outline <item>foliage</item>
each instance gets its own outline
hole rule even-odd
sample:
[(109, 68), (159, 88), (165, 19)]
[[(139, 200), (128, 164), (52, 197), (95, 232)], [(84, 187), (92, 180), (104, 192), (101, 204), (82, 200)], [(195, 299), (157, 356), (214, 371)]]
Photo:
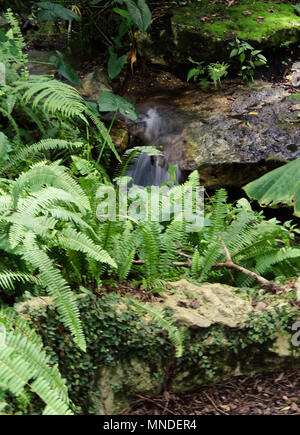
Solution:
[[(229, 65), (223, 62), (221, 63), (219, 62), (211, 63), (206, 66), (203, 65), (204, 61), (199, 62), (195, 61), (189, 56), (188, 60), (197, 66), (190, 69), (187, 76), (187, 81), (193, 78), (195, 82), (199, 80), (199, 78), (207, 73), (208, 77), (214, 82), (214, 86), (217, 87), (217, 84), (221, 84), (221, 78), (226, 76), (228, 72), (227, 70)], [(203, 78), (200, 82), (201, 86), (205, 88), (206, 82)]]
[(71, 414), (70, 407), (66, 385), (60, 374), (56, 365), (50, 364), (50, 359), (43, 348), (41, 338), (29, 327), (27, 322), (18, 316), (10, 309), (2, 309), (0, 311), (0, 325), (5, 328), (5, 333), (1, 340), (0, 349), (0, 375), (1, 389), (8, 390), (13, 394), (17, 396), (22, 396), (28, 401), (28, 396), (27, 389), (36, 394), (41, 398), (46, 405), (43, 414), (48, 415), (54, 415), (61, 414), (66, 415)]
[(138, 312), (149, 315), (157, 324), (160, 328), (166, 331), (170, 340), (174, 346), (176, 351), (176, 357), (181, 357), (183, 353), (183, 342), (184, 336), (182, 332), (174, 325), (175, 319), (167, 320), (165, 319), (163, 310), (160, 307), (142, 303), (134, 299), (131, 299), (130, 304), (136, 308)]
[(267, 63), (267, 59), (261, 54), (261, 50), (254, 49), (252, 45), (245, 41), (242, 41), (237, 38), (232, 42), (228, 44), (233, 47), (230, 54), (230, 58), (238, 58), (240, 65), (240, 70), (238, 74), (243, 80), (251, 84), (253, 82), (253, 78), (256, 67), (268, 64)]
[(131, 68), (133, 68), (133, 64), (136, 60), (136, 52), (135, 43), (136, 35), (135, 28), (139, 29), (142, 33), (146, 32), (151, 22), (152, 14), (147, 4), (146, 0), (115, 0), (118, 4), (127, 6), (127, 11), (119, 8), (113, 8), (113, 11), (117, 14), (120, 21), (118, 27), (118, 35), (112, 38), (114, 44), (110, 46), (108, 50), (110, 55), (108, 65), (108, 73), (110, 78), (115, 78), (122, 70), (127, 60), (127, 55), (123, 55), (119, 57), (116, 53), (115, 48), (118, 49), (122, 48), (123, 44), (123, 39), (125, 36), (129, 37), (131, 49), (130, 55), (131, 63)]
[(208, 74), (211, 79), (214, 83), (215, 88), (216, 87), (218, 86), (216, 85), (221, 83), (221, 78), (226, 76), (228, 72), (227, 71), (229, 65), (224, 63), (225, 62), (219, 63), (221, 62), (216, 62), (208, 65), (207, 68)]
[[(60, 370), (67, 382), (71, 400), (77, 406), (76, 413), (93, 414), (95, 410), (91, 402), (91, 395), (97, 394), (98, 388), (96, 380), (101, 366), (114, 366), (125, 359), (138, 358), (145, 361), (153, 367), (154, 377), (157, 364), (168, 364), (173, 351), (167, 335), (157, 324), (142, 317), (128, 305), (126, 309), (123, 303), (124, 299), (117, 293), (102, 293), (97, 296), (89, 293), (78, 300), (87, 344), (87, 352), (83, 353), (79, 348), (75, 348), (67, 333), (57, 319), (55, 307), (49, 305), (47, 309), (42, 307), (32, 312), (31, 319), (31, 324), (44, 339), (45, 345), (51, 354), (52, 363), (58, 363)], [(234, 355), (244, 355), (246, 360), (257, 354), (257, 346), (268, 355), (268, 349), (278, 330), (290, 332), (291, 326), (296, 318), (297, 310), (289, 305), (284, 310), (279, 306), (251, 316), (243, 329), (233, 330), (218, 324), (213, 328), (191, 329), (184, 331), (184, 352), (182, 356), (173, 361), (170, 370), (172, 376), (180, 371), (185, 371), (197, 365), (199, 374), (212, 378), (224, 369), (224, 361), (235, 364)], [(226, 360), (229, 352), (230, 360)], [(166, 376), (165, 384), (169, 381)], [(265, 291), (261, 297), (265, 298)]]
[[(71, 86), (48, 77), (40, 76), (29, 76), (27, 68), (27, 57), (23, 54), (24, 42), (17, 23), (12, 14), (8, 12), (5, 17), (11, 22), (11, 29), (4, 36), (5, 44), (1, 45), (0, 60), (4, 62), (6, 67), (6, 82), (0, 91), (0, 125), (2, 129), (2, 158), (7, 159), (7, 155), (12, 147), (19, 153), (25, 146), (34, 144), (39, 140), (52, 138), (61, 139), (69, 139), (75, 142), (79, 139), (84, 145), (86, 155), (89, 159), (92, 148), (96, 148), (101, 155), (106, 146), (110, 147), (118, 160), (119, 158), (106, 127), (89, 107), (77, 91)], [(74, 74), (67, 66), (60, 57), (59, 63), (63, 73), (71, 80), (77, 80)], [(20, 68), (23, 72), (21, 76), (17, 73)]]
[(59, 73), (73, 84), (78, 87), (82, 88), (82, 83), (77, 73), (76, 72), (66, 60), (64, 55), (59, 51), (56, 51), (57, 56), (51, 56), (49, 60), (51, 61), (56, 68)]
[(59, 4), (52, 2), (44, 1), (42, 2), (37, 2), (36, 5), (40, 10), (38, 13), (37, 18), (39, 22), (58, 19), (62, 20), (71, 21), (73, 20), (80, 21), (80, 17), (76, 13), (69, 9)]
[(119, 111), (122, 115), (136, 122), (138, 116), (136, 111), (135, 106), (126, 99), (118, 95), (116, 95), (110, 92), (102, 91), (97, 101), (100, 112), (108, 112), (112, 111), (115, 112)]
[(300, 173), (300, 157), (268, 173), (244, 186), (245, 191), (249, 197), (258, 201), (261, 206), (269, 206), (276, 207), (276, 205), (284, 204), (294, 208), (294, 213), (296, 216), (300, 216), (300, 178), (294, 175)]

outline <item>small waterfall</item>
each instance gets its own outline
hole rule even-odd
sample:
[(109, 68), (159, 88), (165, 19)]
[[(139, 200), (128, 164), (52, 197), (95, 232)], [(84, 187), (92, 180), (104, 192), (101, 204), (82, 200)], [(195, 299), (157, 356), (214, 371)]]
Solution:
[(164, 107), (157, 106), (148, 108), (143, 113), (143, 108), (141, 108), (139, 117), (136, 123), (132, 127), (131, 131), (133, 146), (141, 145), (158, 146), (163, 153), (163, 156), (150, 156), (143, 152), (129, 167), (126, 175), (132, 177), (134, 185), (147, 186), (152, 185), (159, 186), (171, 179), (168, 169), (170, 165), (177, 165), (176, 179), (179, 184), (182, 180), (182, 174), (179, 167), (180, 159), (180, 154), (176, 148), (176, 143), (179, 135), (183, 127), (176, 119), (171, 112)]

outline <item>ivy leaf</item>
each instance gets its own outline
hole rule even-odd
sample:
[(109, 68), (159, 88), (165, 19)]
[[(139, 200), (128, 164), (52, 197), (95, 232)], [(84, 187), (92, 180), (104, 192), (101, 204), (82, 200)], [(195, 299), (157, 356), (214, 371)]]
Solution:
[(114, 112), (118, 111), (124, 116), (134, 121), (137, 119), (138, 115), (135, 107), (131, 102), (124, 98), (120, 96), (107, 91), (103, 91), (99, 96), (97, 103), (98, 103), (100, 113), (101, 112), (107, 112), (114, 111)]
[(285, 165), (280, 167), (249, 183), (245, 186), (243, 188), (249, 197), (258, 201), (263, 206), (275, 206), (281, 203), (294, 207), (294, 215), (300, 217), (300, 158), (290, 162)]
[(56, 51), (57, 55), (57, 57), (55, 56), (51, 56), (49, 60), (55, 67), (59, 73), (73, 84), (78, 87), (83, 88), (82, 83), (77, 73), (76, 72), (66, 60), (64, 55), (59, 51)]

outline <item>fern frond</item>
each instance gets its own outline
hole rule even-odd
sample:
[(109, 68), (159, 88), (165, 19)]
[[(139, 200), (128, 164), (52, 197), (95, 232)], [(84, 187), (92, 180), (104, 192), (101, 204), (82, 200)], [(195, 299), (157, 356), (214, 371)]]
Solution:
[(220, 234), (224, 231), (225, 227), (225, 219), (227, 215), (227, 207), (226, 203), (227, 199), (227, 193), (225, 189), (219, 189), (216, 193), (213, 198), (212, 208), (210, 217), (211, 225), (209, 228), (209, 233), (211, 241), (216, 240)]
[(116, 263), (107, 252), (101, 247), (93, 242), (86, 234), (79, 232), (72, 228), (67, 228), (62, 230), (58, 237), (59, 242), (63, 248), (67, 248), (84, 253), (95, 260), (101, 263), (105, 263), (115, 268), (118, 267)]
[(0, 272), (0, 286), (3, 288), (9, 289), (13, 289), (14, 287), (14, 283), (15, 281), (23, 283), (32, 283), (36, 284), (40, 283), (40, 280), (32, 275), (27, 273), (11, 271), (9, 270), (4, 270)]
[(175, 348), (176, 357), (181, 357), (183, 353), (184, 349), (183, 344), (184, 336), (182, 331), (174, 325), (175, 320), (173, 319), (168, 320), (164, 318), (165, 314), (164, 311), (158, 306), (152, 306), (148, 303), (143, 303), (138, 301), (134, 299), (129, 300), (130, 305), (132, 305), (142, 314), (146, 314), (152, 317), (154, 321), (158, 324), (159, 327), (166, 331), (171, 342)]
[(56, 80), (38, 76), (30, 76), (29, 80), (22, 82), (16, 86), (16, 92), (24, 92), (23, 96), (23, 100), (27, 103), (31, 102), (33, 108), (37, 107), (41, 102), (44, 111), (55, 114), (59, 113), (66, 118), (71, 118), (80, 117), (86, 124), (87, 122), (86, 118), (84, 115), (86, 108), (85, 102), (78, 92), (75, 88), (65, 83)]
[(47, 288), (54, 301), (61, 316), (62, 321), (67, 328), (70, 329), (76, 343), (84, 352), (86, 348), (85, 340), (82, 329), (78, 307), (75, 299), (67, 283), (61, 275), (58, 269), (55, 268), (51, 260), (43, 250), (38, 247), (32, 233), (27, 233), (23, 243), (25, 248), (23, 258), (40, 271), (40, 279)]
[(28, 386), (42, 398), (48, 407), (55, 410), (57, 413), (70, 414), (69, 406), (69, 402), (66, 385), (59, 372), (56, 366), (50, 366), (50, 357), (46, 355), (41, 340), (31, 328), (26, 324), (25, 320), (18, 318), (14, 312), (10, 309), (0, 310), (0, 317), (1, 323), (5, 325), (6, 333), (0, 345), (0, 382), (9, 390), (15, 394), (19, 395), (23, 393), (25, 387)]
[(89, 210), (90, 208), (89, 200), (81, 188), (71, 177), (66, 171), (65, 166), (58, 166), (54, 163), (48, 166), (40, 165), (35, 165), (25, 173), (21, 174), (15, 182), (13, 186), (12, 193), (15, 209), (17, 206), (21, 192), (26, 188), (28, 188), (34, 185), (50, 185), (64, 190), (72, 195), (79, 205), (80, 203), (84, 209)]
[(140, 223), (139, 227), (143, 242), (139, 255), (140, 258), (145, 261), (144, 267), (145, 273), (147, 277), (153, 277), (159, 275), (159, 260), (161, 244), (160, 239), (160, 232), (159, 223), (148, 221)]
[(35, 155), (39, 153), (44, 153), (48, 151), (54, 150), (58, 150), (67, 149), (71, 151), (74, 149), (82, 148), (85, 145), (81, 142), (73, 142), (64, 140), (56, 139), (44, 139), (39, 142), (34, 144), (30, 146), (24, 147), (13, 157), (7, 165), (5, 165), (1, 172), (4, 172), (13, 167), (20, 161), (25, 161), (29, 158), (31, 158)]

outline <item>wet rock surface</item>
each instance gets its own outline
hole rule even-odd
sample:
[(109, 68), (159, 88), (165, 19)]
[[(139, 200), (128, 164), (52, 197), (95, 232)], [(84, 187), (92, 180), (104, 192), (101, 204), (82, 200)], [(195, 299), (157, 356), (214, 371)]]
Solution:
[[(181, 171), (199, 171), (202, 184), (207, 187), (231, 186), (239, 187), (268, 171), (290, 160), (300, 157), (300, 146), (299, 101), (296, 95), (291, 96), (289, 91), (282, 87), (265, 82), (260, 82), (251, 87), (235, 82), (225, 82), (223, 88), (207, 92), (195, 88), (177, 94), (164, 103), (163, 99), (155, 98), (139, 106), (140, 116), (137, 124), (131, 128), (131, 134), (141, 137), (146, 144), (161, 146), (164, 151), (166, 164), (172, 165), (177, 164)], [(151, 110), (156, 110), (155, 124), (161, 123), (154, 128), (160, 133), (150, 139), (144, 134), (149, 125), (145, 121)], [(170, 125), (176, 125), (176, 129), (171, 132)]]

